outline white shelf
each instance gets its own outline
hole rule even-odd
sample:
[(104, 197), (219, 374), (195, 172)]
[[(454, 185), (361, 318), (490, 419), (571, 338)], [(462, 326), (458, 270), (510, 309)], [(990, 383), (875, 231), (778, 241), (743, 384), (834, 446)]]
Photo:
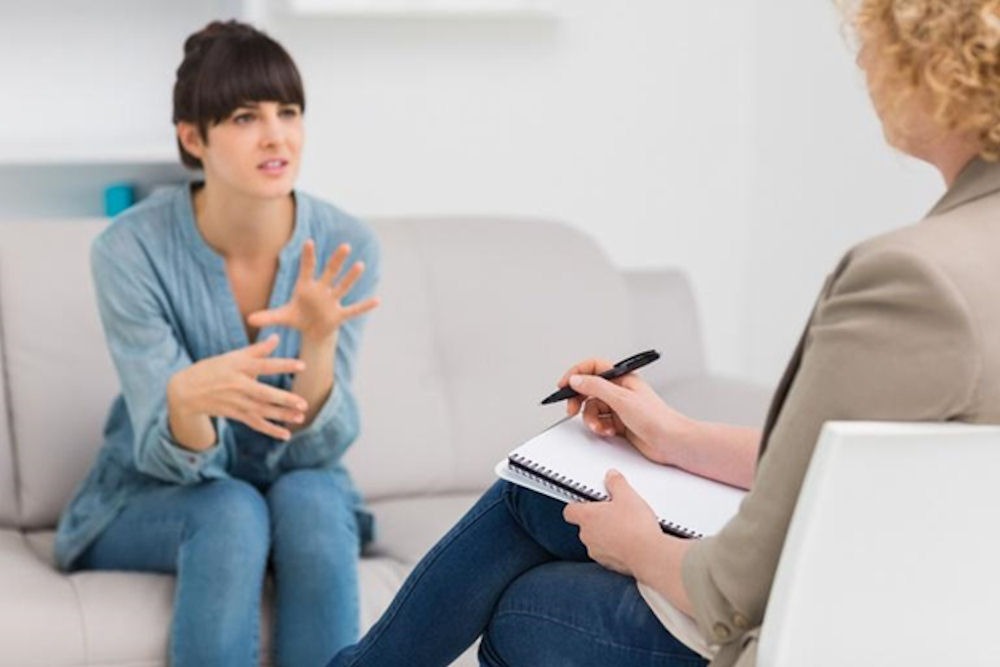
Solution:
[(552, 19), (556, 15), (544, 4), (536, 0), (284, 0), (284, 9), (295, 15), (370, 18), (413, 18)]
[(123, 144), (109, 141), (109, 145), (62, 143), (28, 143), (20, 144), (0, 143), (0, 165), (13, 166), (45, 166), (101, 164), (109, 165), (120, 164), (142, 164), (179, 163), (179, 157), (175, 146), (167, 144)]

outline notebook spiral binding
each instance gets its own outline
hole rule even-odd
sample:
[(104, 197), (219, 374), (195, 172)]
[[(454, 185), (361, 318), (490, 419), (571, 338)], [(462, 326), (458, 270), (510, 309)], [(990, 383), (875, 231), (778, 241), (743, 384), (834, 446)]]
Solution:
[[(575, 500), (584, 501), (603, 501), (609, 498), (608, 494), (575, 481), (533, 461), (519, 454), (511, 454), (508, 458), (509, 463), (520, 474), (527, 476), (540, 483)], [(701, 533), (669, 521), (660, 519), (659, 523), (662, 530), (667, 533), (686, 538), (699, 539), (705, 536)]]

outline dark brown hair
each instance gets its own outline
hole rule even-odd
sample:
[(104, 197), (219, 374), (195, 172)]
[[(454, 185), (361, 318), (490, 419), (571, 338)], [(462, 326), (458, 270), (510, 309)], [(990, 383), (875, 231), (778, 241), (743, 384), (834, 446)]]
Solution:
[[(173, 94), (173, 124), (183, 121), (197, 124), (202, 141), (207, 141), (207, 128), (224, 120), (237, 108), (250, 102), (273, 101), (285, 104), (298, 104), (303, 112), (305, 108), (304, 91), (299, 73), (292, 59), (282, 46), (265, 34), (246, 24), (231, 20), (226, 22), (215, 21), (188, 37), (184, 44), (184, 58), (177, 70)], [(191, 168), (200, 169), (202, 165), (200, 160), (186, 151), (178, 140), (178, 147), (182, 163)]]

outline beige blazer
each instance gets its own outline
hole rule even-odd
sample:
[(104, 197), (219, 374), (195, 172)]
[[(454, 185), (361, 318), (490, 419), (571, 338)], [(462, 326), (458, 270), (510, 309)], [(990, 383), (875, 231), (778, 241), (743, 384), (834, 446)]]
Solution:
[(829, 420), (955, 421), (982, 423), (1000, 423), (1000, 165), (974, 160), (964, 169), (947, 193), (921, 222), (866, 241), (849, 251), (826, 281), (804, 333), (774, 397), (762, 439), (755, 482), (736, 515), (721, 532), (694, 545), (683, 560), (682, 575), (701, 633), (720, 647), (712, 667), (749, 666), (756, 662), (756, 643), (789, 521), (822, 424)]

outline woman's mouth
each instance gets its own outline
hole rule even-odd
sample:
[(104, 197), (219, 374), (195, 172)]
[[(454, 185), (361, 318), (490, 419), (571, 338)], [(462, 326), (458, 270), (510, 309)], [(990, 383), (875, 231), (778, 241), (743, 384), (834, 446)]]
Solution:
[(259, 164), (257, 168), (267, 174), (279, 174), (283, 172), (289, 164), (288, 160), (282, 159), (270, 159)]

